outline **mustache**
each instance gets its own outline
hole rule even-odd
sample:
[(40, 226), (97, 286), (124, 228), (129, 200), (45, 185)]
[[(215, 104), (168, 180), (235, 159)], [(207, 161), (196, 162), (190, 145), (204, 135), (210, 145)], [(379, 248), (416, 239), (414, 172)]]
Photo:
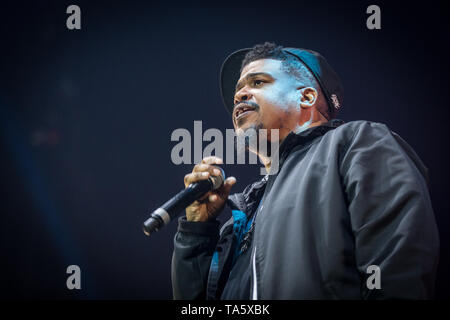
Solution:
[(241, 106), (242, 105), (248, 105), (253, 107), (257, 112), (260, 108), (259, 105), (257, 103), (250, 101), (243, 101), (245, 102), (241, 102), (234, 105), (233, 110), (237, 107)]

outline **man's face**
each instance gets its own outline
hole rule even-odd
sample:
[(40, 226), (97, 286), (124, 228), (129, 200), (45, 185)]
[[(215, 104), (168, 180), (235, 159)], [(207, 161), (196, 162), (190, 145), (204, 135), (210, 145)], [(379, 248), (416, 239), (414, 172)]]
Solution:
[(236, 86), (236, 90), (234, 99), (233, 122), (236, 132), (241, 132), (247, 129), (252, 128), (256, 130), (261, 129), (267, 129), (267, 135), (270, 141), (270, 129), (279, 129), (279, 138), (282, 139), (294, 129), (296, 125), (296, 120), (300, 111), (300, 87), (298, 79), (281, 69), (282, 61), (271, 59), (262, 59), (251, 62), (244, 67), (241, 73), (240, 78)]

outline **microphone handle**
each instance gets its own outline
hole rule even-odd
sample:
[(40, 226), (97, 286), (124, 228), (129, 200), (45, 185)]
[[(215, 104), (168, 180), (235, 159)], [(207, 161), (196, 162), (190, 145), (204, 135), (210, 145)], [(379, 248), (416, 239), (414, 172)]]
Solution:
[(213, 184), (211, 180), (207, 179), (208, 180), (202, 180), (195, 183), (191, 184), (173, 197), (152, 213), (150, 218), (144, 222), (143, 230), (146, 235), (158, 230), (167, 224), (189, 205), (212, 189)]
[(202, 180), (198, 182), (191, 184), (161, 206), (161, 208), (165, 209), (169, 214), (171, 219), (175, 217), (183, 210), (192, 203), (212, 189), (212, 182), (208, 179), (206, 180)]

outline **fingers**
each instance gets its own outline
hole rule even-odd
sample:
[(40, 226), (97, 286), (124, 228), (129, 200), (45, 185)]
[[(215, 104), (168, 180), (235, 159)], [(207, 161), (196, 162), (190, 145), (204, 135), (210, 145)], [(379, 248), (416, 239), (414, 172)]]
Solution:
[(202, 159), (201, 163), (204, 164), (210, 164), (208, 165), (215, 164), (223, 164), (223, 160), (221, 158), (213, 156), (209, 156), (211, 157), (206, 157)]
[(193, 172), (209, 172), (211, 176), (212, 175), (214, 176), (218, 176), (221, 174), (221, 170), (217, 167), (212, 165), (206, 164), (199, 164), (194, 167)]
[(223, 188), (223, 192), (226, 198), (229, 194), (231, 190), (231, 189), (236, 183), (237, 181), (235, 177), (229, 177), (224, 181)]
[[(224, 201), (227, 199), (232, 187), (236, 182), (236, 178), (232, 177), (228, 177), (224, 182), (223, 186), (217, 191), (213, 192), (208, 195), (207, 201), (213, 206), (218, 207), (222, 205), (223, 205)], [(206, 199), (205, 197), (204, 202)]]
[(194, 166), (192, 173), (187, 174), (184, 178), (184, 183), (186, 188), (190, 184), (201, 180), (205, 180), (212, 176), (218, 176), (222, 174), (222, 171), (213, 164), (221, 164), (223, 163), (222, 159), (217, 157), (211, 156), (212, 157), (207, 157), (202, 160), (202, 162)]
[(232, 187), (236, 182), (237, 181), (235, 177), (228, 177), (224, 182), (223, 186), (217, 191), (208, 195), (208, 198), (209, 202), (214, 202), (221, 199), (223, 200), (227, 199)]
[[(211, 176), (218, 176), (222, 174), (222, 171), (213, 164), (222, 164), (223, 162), (221, 158), (213, 156), (203, 159), (199, 164), (195, 165), (193, 170), (190, 174), (185, 175), (184, 180), (185, 187), (192, 183), (207, 179)], [(208, 195), (208, 199), (211, 203), (219, 199), (217, 198), (223, 198), (222, 195), (223, 194), (227, 197), (230, 191), (232, 186), (236, 183), (236, 178), (230, 177), (225, 180), (223, 185), (220, 191), (221, 196), (220, 197), (214, 194)]]
[(210, 173), (208, 172), (193, 172), (186, 175), (185, 174), (184, 181), (184, 182), (186, 188), (189, 184), (194, 183), (199, 181), (208, 179), (210, 177)]
[(209, 202), (213, 203), (217, 201), (218, 199), (219, 201), (219, 199), (218, 195), (214, 194), (210, 194), (212, 195), (209, 195), (208, 200)]

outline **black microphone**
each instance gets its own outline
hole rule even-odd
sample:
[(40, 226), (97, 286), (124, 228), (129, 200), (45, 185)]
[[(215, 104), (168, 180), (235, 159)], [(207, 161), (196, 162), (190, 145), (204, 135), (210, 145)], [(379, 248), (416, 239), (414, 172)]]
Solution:
[(212, 190), (215, 190), (221, 187), (225, 178), (225, 173), (220, 167), (216, 167), (221, 170), (222, 175), (216, 176), (210, 176), (210, 178), (206, 180), (202, 180), (191, 184), (157, 209), (153, 211), (149, 219), (144, 222), (143, 227), (144, 233), (148, 236), (153, 232), (157, 231), (166, 225), (182, 211), (196, 200), (200, 198), (208, 192)]

